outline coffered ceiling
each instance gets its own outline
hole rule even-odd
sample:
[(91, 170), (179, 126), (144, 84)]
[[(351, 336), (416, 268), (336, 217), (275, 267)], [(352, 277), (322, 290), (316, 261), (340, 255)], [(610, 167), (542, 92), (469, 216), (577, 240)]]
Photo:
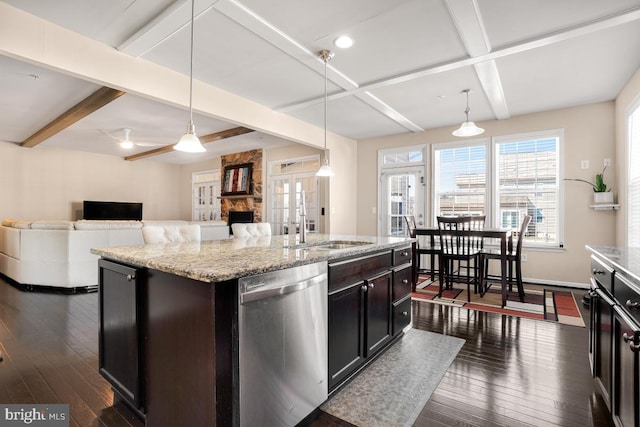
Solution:
[[(640, 65), (640, 0), (539, 0), (535, 1), (487, 0), (196, 0), (196, 10), (193, 75), (197, 81), (236, 95), (318, 127), (323, 128), (324, 66), (316, 54), (327, 47), (337, 53), (329, 65), (328, 130), (349, 138), (360, 139), (444, 127), (456, 128), (464, 119), (465, 98), (459, 92), (471, 88), (470, 119), (477, 122), (613, 99)], [(16, 8), (100, 43), (110, 49), (188, 76), (191, 1), (153, 0), (3, 0), (0, 5), (7, 12)], [(59, 130), (33, 147), (51, 146), (127, 157), (174, 144), (184, 131), (189, 118), (186, 107), (164, 102), (148, 93), (125, 93)], [(42, 63), (0, 49), (0, 140), (21, 143), (104, 86), (92, 78), (56, 67), (53, 59)], [(284, 145), (288, 142), (267, 132), (251, 132), (227, 138), (217, 138), (218, 132), (252, 126), (251, 120), (230, 122), (208, 111), (197, 111), (194, 116), (198, 136), (213, 135), (205, 154), (187, 154), (168, 151), (145, 159), (183, 164), (246, 149)], [(337, 49), (332, 42), (343, 33), (353, 37), (354, 45), (348, 49)], [(118, 146), (128, 127), (135, 148), (125, 151)]]

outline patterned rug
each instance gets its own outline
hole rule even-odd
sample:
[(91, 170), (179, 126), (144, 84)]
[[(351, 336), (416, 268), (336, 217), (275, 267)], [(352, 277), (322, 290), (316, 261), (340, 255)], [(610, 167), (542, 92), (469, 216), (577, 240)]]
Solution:
[(482, 311), (555, 322), (574, 326), (585, 327), (580, 311), (576, 304), (573, 293), (569, 291), (551, 290), (540, 286), (530, 285), (524, 285), (525, 299), (524, 303), (519, 301), (518, 293), (515, 287), (513, 292), (508, 292), (508, 297), (506, 307), (502, 308), (501, 284), (497, 282), (490, 283), (488, 291), (482, 297), (478, 294), (471, 294), (471, 302), (467, 302), (467, 289), (465, 283), (454, 283), (453, 289), (443, 291), (442, 298), (438, 298), (439, 282), (431, 282), (427, 276), (420, 276), (416, 291), (412, 293), (412, 299)]

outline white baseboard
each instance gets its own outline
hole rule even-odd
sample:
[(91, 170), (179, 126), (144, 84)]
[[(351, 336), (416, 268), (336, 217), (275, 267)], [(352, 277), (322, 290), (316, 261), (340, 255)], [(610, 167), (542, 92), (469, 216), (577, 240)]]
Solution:
[(590, 285), (586, 283), (556, 281), (543, 279), (523, 278), (523, 282), (525, 283), (544, 285), (556, 286), (572, 288), (581, 289), (587, 290), (590, 289)]

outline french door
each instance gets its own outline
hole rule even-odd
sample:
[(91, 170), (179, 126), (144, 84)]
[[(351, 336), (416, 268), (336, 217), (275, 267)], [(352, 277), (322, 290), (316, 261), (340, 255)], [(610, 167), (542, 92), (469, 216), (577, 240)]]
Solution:
[(418, 227), (426, 225), (425, 211), (425, 199), (426, 185), (423, 167), (406, 167), (381, 172), (380, 200), (379, 235), (384, 236), (401, 236), (408, 235), (406, 223), (404, 219), (404, 215), (414, 215)]
[(290, 234), (294, 235), (299, 232), (301, 219), (300, 214), (301, 196), (303, 191), (305, 192), (306, 220), (307, 230), (310, 232), (318, 232), (318, 180), (314, 172), (309, 173), (291, 174), (274, 176), (270, 177), (271, 194), (270, 198), (271, 204), (269, 221), (272, 226), (273, 234)]

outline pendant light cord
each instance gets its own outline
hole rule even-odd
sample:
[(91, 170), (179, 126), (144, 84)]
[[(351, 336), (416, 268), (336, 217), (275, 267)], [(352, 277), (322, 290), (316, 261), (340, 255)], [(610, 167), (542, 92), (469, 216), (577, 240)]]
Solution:
[(193, 126), (192, 99), (193, 89), (193, 74), (194, 54), (193, 56), (194, 48), (193, 49), (194, 41), (194, 18), (195, 0), (192, 0), (191, 15), (191, 30), (190, 35), (191, 39), (190, 56), (190, 73), (189, 96), (189, 102), (190, 122), (190, 126)]
[(324, 117), (324, 149), (325, 153), (324, 154), (326, 159), (327, 141), (327, 85), (327, 64), (330, 58), (326, 57), (324, 59)]

